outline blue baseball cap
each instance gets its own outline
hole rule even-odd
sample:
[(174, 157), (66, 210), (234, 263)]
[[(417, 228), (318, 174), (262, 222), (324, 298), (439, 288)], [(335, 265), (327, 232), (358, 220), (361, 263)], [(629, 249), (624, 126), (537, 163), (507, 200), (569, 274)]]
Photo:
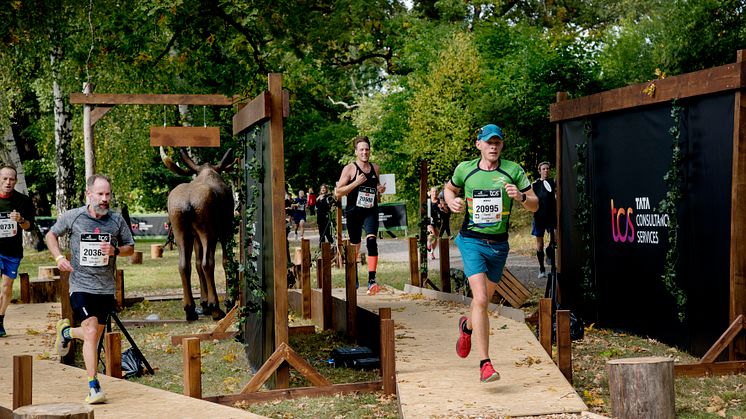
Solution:
[(496, 125), (492, 124), (488, 124), (481, 128), (478, 132), (478, 139), (482, 141), (489, 141), (491, 137), (498, 136), (500, 140), (504, 140), (503, 135), (501, 128)]

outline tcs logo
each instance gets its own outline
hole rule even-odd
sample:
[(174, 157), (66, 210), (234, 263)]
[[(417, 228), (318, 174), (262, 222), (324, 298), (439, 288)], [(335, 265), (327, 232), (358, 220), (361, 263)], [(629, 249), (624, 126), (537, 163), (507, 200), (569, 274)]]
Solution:
[(611, 223), (612, 235), (614, 242), (633, 242), (635, 238), (635, 232), (634, 225), (632, 221), (633, 213), (633, 209), (630, 207), (626, 208), (615, 208), (613, 198), (610, 202), (611, 208)]

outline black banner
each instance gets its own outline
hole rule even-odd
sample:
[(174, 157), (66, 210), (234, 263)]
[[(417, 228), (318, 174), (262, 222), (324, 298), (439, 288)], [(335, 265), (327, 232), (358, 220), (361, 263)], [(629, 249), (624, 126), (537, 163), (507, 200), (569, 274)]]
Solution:
[[(407, 228), (407, 224), (406, 203), (387, 203), (383, 204), (379, 204), (379, 232), (387, 231), (406, 230)], [(343, 216), (342, 220), (344, 229), (346, 229), (346, 217)]]

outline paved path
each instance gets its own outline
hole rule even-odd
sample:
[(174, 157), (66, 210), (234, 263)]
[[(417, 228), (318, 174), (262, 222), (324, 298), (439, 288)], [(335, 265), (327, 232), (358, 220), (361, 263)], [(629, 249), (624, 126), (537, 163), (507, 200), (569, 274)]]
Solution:
[[(11, 305), (8, 309), (6, 325), (8, 336), (0, 339), (0, 418), (9, 418), (12, 407), (13, 373), (13, 355), (29, 354), (34, 356), (33, 365), (33, 404), (47, 403), (81, 402), (85, 399), (86, 372), (82, 369), (61, 364), (50, 356), (57, 357), (54, 347), (54, 325), (59, 318), (60, 303)], [(95, 418), (102, 418), (193, 418), (197, 419), (212, 418), (258, 418), (262, 417), (243, 410), (212, 403), (120, 379), (100, 375), (102, 386), (107, 392), (108, 403), (95, 406)]]

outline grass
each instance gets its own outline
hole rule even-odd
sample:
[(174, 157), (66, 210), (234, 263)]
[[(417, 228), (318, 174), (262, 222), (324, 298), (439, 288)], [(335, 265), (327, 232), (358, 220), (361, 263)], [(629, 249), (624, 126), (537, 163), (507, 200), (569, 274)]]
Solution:
[[(694, 357), (652, 339), (587, 325), (585, 339), (573, 342), (573, 386), (592, 412), (610, 416), (608, 381), (605, 369), (606, 361), (613, 358), (651, 356), (668, 356), (679, 362), (697, 362)], [(678, 378), (675, 383), (677, 418), (746, 418), (746, 375), (694, 378)], [(269, 417), (286, 418), (344, 417), (349, 418), (398, 418), (398, 402), (379, 393), (289, 400), (246, 406), (252, 412)], [(181, 348), (170, 345), (171, 335), (209, 332), (214, 326), (214, 322), (201, 319), (197, 323), (127, 328), (156, 371), (155, 375), (136, 378), (137, 382), (178, 393), (183, 391)], [(202, 342), (203, 395), (207, 396), (237, 393), (251, 377), (243, 345), (233, 340)], [(145, 253), (143, 265), (131, 265), (123, 260), (119, 266), (124, 269), (127, 294), (181, 293), (181, 286), (177, 270), (177, 251), (166, 251), (162, 259), (150, 259), (150, 244), (163, 242), (140, 240), (136, 247)], [(360, 371), (330, 367), (325, 361), (334, 347), (348, 344), (341, 335), (317, 332), (314, 336), (291, 337), (291, 346), (334, 383), (374, 380), (378, 372)], [(182, 303), (178, 301), (142, 302), (120, 313), (121, 319), (141, 319), (156, 313), (161, 319), (183, 319)], [(511, 236), (511, 252), (528, 255), (533, 253), (534, 240), (530, 233), (530, 217), (519, 213), (514, 218)], [(379, 276), (385, 284), (401, 289), (410, 276), (408, 263), (388, 262), (383, 258), (379, 264)], [(29, 272), (32, 278), (36, 276), (38, 266), (54, 264), (48, 252), (27, 251), (19, 272)], [(534, 311), (544, 290), (535, 288), (523, 309), (528, 315)], [(344, 272), (340, 269), (333, 269), (333, 283), (336, 288), (344, 285)], [(293, 373), (290, 386), (306, 386), (305, 379)], [(224, 275), (220, 266), (216, 271), (216, 284), (224, 284)], [(303, 324), (292, 312), (290, 324)], [(17, 298), (18, 285), (13, 291)]]

